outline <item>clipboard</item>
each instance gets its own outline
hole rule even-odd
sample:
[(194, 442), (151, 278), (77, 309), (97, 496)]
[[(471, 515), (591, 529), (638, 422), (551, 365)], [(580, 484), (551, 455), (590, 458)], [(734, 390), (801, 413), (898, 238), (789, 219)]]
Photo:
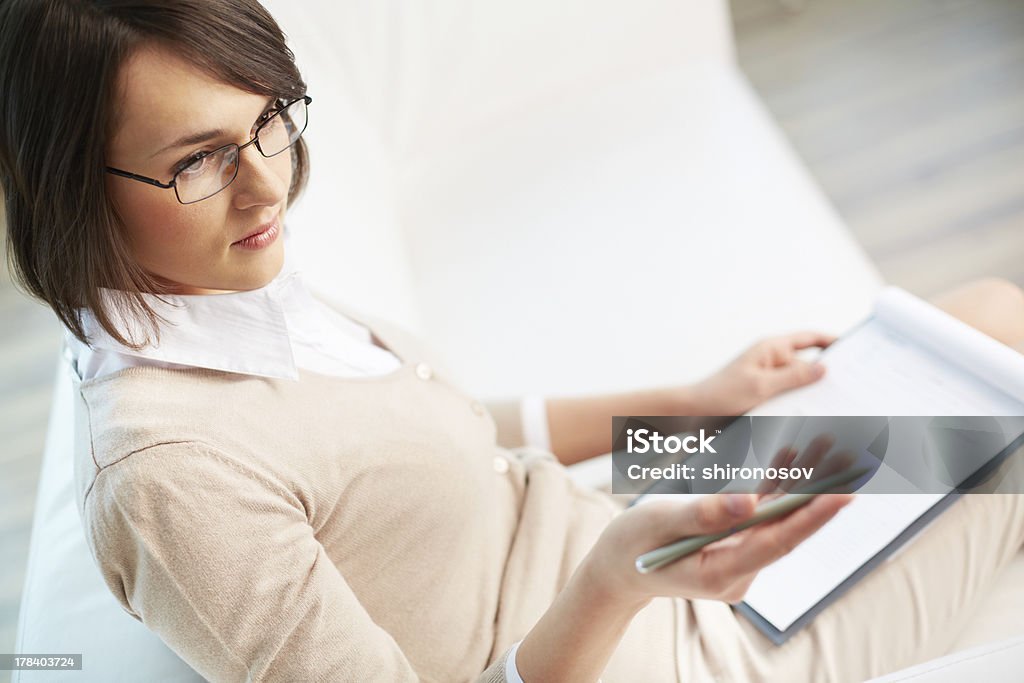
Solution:
[[(783, 394), (759, 406), (747, 415), (989, 415), (1024, 416), (1024, 356), (899, 288), (884, 289), (872, 315), (851, 329), (820, 355), (828, 370), (823, 381)], [(1010, 433), (1004, 446), (954, 490), (922, 499), (920, 494), (906, 494), (915, 509), (899, 522), (897, 531), (879, 539), (879, 547), (857, 557), (856, 567), (839, 572), (813, 598), (805, 596), (790, 610), (778, 609), (795, 581), (779, 573), (787, 557), (761, 571), (744, 601), (733, 608), (758, 628), (770, 641), (780, 646), (872, 572), (894, 557), (956, 501), (1024, 446), (1024, 431)], [(839, 526), (840, 516), (858, 515), (857, 500), (790, 555)], [(631, 505), (643, 499), (643, 493)]]

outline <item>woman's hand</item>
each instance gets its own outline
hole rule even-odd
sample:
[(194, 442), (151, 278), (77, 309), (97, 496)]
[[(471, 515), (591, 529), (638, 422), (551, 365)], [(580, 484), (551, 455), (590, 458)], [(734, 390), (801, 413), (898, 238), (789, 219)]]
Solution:
[[(523, 640), (516, 655), (516, 666), (525, 681), (593, 682), (601, 673), (634, 617), (653, 597), (662, 596), (740, 601), (759, 570), (786, 554), (831, 519), (853, 496), (842, 494), (823, 494), (784, 517), (759, 524), (713, 543), (693, 554), (647, 574), (638, 573), (634, 562), (639, 555), (685, 537), (720, 532), (734, 527), (754, 514), (758, 494), (715, 494), (694, 501), (682, 496), (659, 499), (627, 509), (609, 524), (556, 600)], [(805, 457), (816, 464), (833, 445), (830, 439), (821, 438)], [(794, 459), (796, 449), (786, 448), (776, 456), (777, 463)]]
[(740, 415), (767, 399), (783, 391), (814, 382), (823, 375), (823, 367), (795, 358), (796, 351), (813, 347), (826, 348), (836, 337), (818, 332), (803, 332), (764, 340), (754, 345), (714, 375), (692, 386), (675, 386), (598, 396), (547, 399), (547, 416), (552, 450), (563, 464), (569, 465), (609, 451), (608, 428), (612, 415), (663, 415), (720, 416)]
[(757, 525), (712, 544), (689, 556), (648, 574), (638, 573), (634, 563), (639, 555), (682, 538), (727, 530), (753, 515), (758, 497), (752, 494), (716, 494), (692, 502), (681, 496), (651, 501), (626, 510), (609, 525), (581, 566), (580, 576), (597, 596), (626, 605), (643, 603), (657, 596), (710, 599), (739, 602), (759, 570), (783, 556), (829, 521), (853, 497), (845, 494), (824, 494), (783, 518)]
[(611, 522), (554, 602), (522, 642), (516, 655), (516, 667), (524, 681), (592, 682), (599, 677), (635, 615), (655, 596), (716, 599), (739, 602), (759, 569), (781, 557), (827, 522), (852, 497), (838, 494), (822, 495), (783, 518), (757, 525), (712, 544), (687, 557), (645, 575), (637, 572), (634, 560), (643, 553), (683, 537), (726, 530), (752, 515), (757, 497), (753, 494), (710, 495), (695, 502), (681, 496), (644, 503), (627, 510)]
[(835, 340), (835, 336), (808, 331), (765, 339), (755, 344), (715, 374), (690, 388), (691, 415), (741, 415), (769, 398), (785, 391), (815, 382), (824, 375), (824, 366), (819, 363), (809, 363), (796, 357), (797, 350), (816, 347), (825, 348)]

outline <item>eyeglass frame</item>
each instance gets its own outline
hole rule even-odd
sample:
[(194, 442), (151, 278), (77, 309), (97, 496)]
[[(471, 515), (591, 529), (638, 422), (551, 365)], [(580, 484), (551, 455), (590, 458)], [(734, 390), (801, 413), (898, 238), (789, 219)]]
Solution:
[[(198, 155), (191, 163), (194, 163), (231, 147), (237, 147), (239, 158), (243, 149), (255, 144), (257, 149), (264, 158), (272, 158), (293, 147), (300, 138), (308, 125), (308, 113), (303, 129), (292, 143), (273, 155), (266, 155), (259, 143), (259, 138), (261, 131), (285, 110), (300, 101), (304, 101), (306, 108), (312, 101), (312, 96), (304, 95), (289, 102), (272, 113), (256, 130), (252, 138), (244, 144), (229, 143), (209, 152)], [(182, 201), (177, 189), (177, 177), (187, 169), (184, 168), (176, 172), (169, 183), (165, 183), (153, 178), (107, 166), (105, 171), (114, 175), (145, 183), (163, 189), (174, 189), (177, 200), (183, 205), (194, 204), (210, 198), (221, 192), (233, 183), (237, 177), (240, 164), (236, 162), (236, 167), (232, 179), (216, 192), (200, 199), (189, 202)]]

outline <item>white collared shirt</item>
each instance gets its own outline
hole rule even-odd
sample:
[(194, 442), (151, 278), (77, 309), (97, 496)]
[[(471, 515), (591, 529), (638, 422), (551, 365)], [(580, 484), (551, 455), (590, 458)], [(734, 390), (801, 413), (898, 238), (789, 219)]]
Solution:
[[(137, 365), (180, 366), (199, 367), (273, 378), (298, 380), (298, 367), (329, 376), (371, 376), (391, 373), (402, 364), (391, 352), (373, 344), (369, 329), (334, 310), (313, 296), (302, 282), (301, 273), (286, 256), (284, 265), (274, 280), (259, 289), (212, 295), (143, 295), (150, 306), (171, 325), (160, 324), (160, 340), (137, 351), (121, 344), (108, 335), (88, 311), (84, 311), (83, 322), (91, 344), (87, 346), (65, 331), (66, 346), (83, 381)], [(137, 321), (115, 315), (115, 324), (138, 340), (144, 331)], [(109, 300), (114, 294), (102, 289), (100, 295)]]

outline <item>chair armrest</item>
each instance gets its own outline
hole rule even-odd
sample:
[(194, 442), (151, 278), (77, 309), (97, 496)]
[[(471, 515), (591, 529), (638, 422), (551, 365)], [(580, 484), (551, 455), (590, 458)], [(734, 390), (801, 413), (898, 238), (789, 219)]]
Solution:
[(991, 681), (1004, 681), (1019, 680), (1021, 662), (1024, 661), (1024, 636), (1019, 637), (965, 650), (875, 679), (868, 683), (893, 683), (905, 681), (914, 681), (914, 683), (959, 683), (970, 680)]

